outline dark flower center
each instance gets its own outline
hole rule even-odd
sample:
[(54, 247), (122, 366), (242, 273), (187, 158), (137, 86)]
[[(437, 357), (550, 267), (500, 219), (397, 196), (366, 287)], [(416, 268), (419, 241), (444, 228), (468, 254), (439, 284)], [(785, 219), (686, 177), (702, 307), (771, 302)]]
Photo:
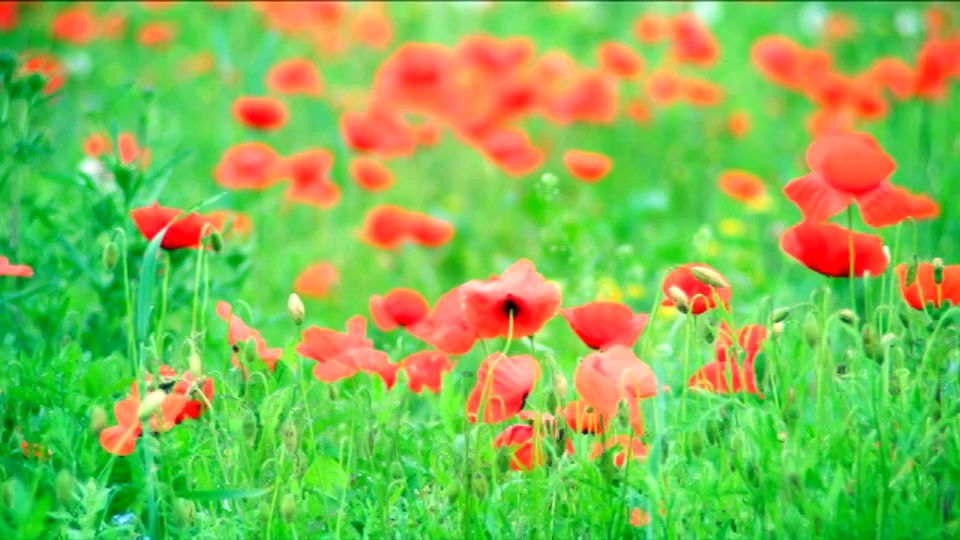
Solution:
[(508, 294), (503, 304), (502, 309), (505, 314), (512, 317), (516, 318), (520, 310), (520, 305), (518, 301), (514, 295)]

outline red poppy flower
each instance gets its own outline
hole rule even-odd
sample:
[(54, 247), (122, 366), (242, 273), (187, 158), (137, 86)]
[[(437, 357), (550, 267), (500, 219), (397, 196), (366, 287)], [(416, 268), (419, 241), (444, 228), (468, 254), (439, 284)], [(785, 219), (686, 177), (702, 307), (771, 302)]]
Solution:
[(217, 183), (229, 189), (244, 189), (261, 190), (266, 189), (283, 179), (283, 159), (269, 145), (259, 142), (247, 142), (238, 144), (229, 148), (224, 152), (214, 173)]
[(560, 304), (560, 292), (557, 286), (546, 281), (531, 261), (524, 259), (515, 263), (505, 270), (501, 276), (494, 276), (485, 281), (473, 280), (461, 286), (464, 317), (476, 330), (479, 337), (484, 338), (500, 337), (523, 338), (534, 334), (540, 330), (546, 322), (554, 316)]
[[(729, 303), (732, 293), (728, 281), (717, 270), (710, 266), (702, 263), (688, 263), (673, 269), (665, 278), (662, 285), (662, 290), (665, 298), (661, 305), (686, 309), (690, 315), (698, 315), (706, 311), (721, 307), (725, 310), (729, 309)], [(676, 300), (680, 300), (687, 305), (678, 305)]]
[(125, 165), (131, 165), (137, 160), (144, 170), (150, 165), (150, 154), (149, 150), (140, 148), (133, 134), (126, 132), (118, 134), (117, 144), (120, 162)]
[(854, 116), (852, 112), (849, 108), (832, 109), (822, 108), (816, 110), (808, 116), (805, 125), (809, 133), (816, 138), (832, 135), (839, 135), (854, 132)]
[(523, 176), (531, 173), (540, 167), (544, 159), (544, 152), (533, 146), (526, 132), (514, 127), (498, 127), (483, 135), (476, 141), (482, 153), (495, 164), (512, 176)]
[(767, 328), (761, 325), (753, 324), (743, 326), (738, 330), (735, 344), (733, 338), (733, 333), (726, 322), (722, 322), (714, 345), (717, 361), (724, 362), (730, 358), (737, 359), (738, 355), (737, 347), (747, 355), (742, 360), (746, 363), (753, 363), (768, 336)]
[(48, 54), (33, 54), (24, 60), (21, 69), (24, 74), (38, 73), (48, 79), (42, 91), (43, 94), (48, 96), (58, 91), (64, 85), (66, 70), (62, 62), (55, 56)]
[(498, 423), (511, 417), (520, 412), (535, 383), (541, 376), (540, 366), (536, 359), (529, 355), (505, 356), (501, 353), (494, 353), (482, 362), (477, 373), (478, 379), (467, 401), (466, 407), (469, 423), (476, 423), (481, 407), (483, 411), (482, 421), (486, 423)]
[(408, 42), (400, 46), (390, 57), (381, 64), (375, 75), (374, 84), (374, 103), (413, 112), (434, 113), (442, 113), (442, 102), (444, 97), (448, 95), (452, 62), (452, 52), (445, 46), (437, 44)]
[(751, 126), (751, 122), (749, 114), (744, 111), (737, 111), (730, 114), (727, 119), (727, 129), (734, 138), (743, 138), (750, 132)]
[(420, 246), (432, 248), (436, 248), (446, 244), (452, 239), (455, 233), (454, 225), (442, 219), (419, 213), (413, 212), (408, 215), (408, 226), (409, 240)]
[(662, 105), (668, 105), (676, 101), (681, 97), (683, 89), (684, 78), (671, 71), (664, 69), (659, 69), (650, 75), (646, 82), (646, 90), (653, 102)]
[(614, 41), (608, 41), (601, 44), (597, 50), (597, 56), (600, 67), (606, 72), (615, 76), (626, 79), (632, 78), (638, 76), (641, 72), (643, 68), (643, 60), (633, 49), (622, 43)]
[(720, 105), (724, 99), (724, 95), (722, 87), (709, 81), (690, 77), (682, 78), (681, 90), (681, 94), (684, 100), (695, 107), (710, 107)]
[(595, 460), (605, 453), (615, 449), (617, 451), (613, 456), (613, 462), (616, 467), (625, 467), (629, 455), (630, 459), (635, 459), (638, 461), (644, 461), (649, 453), (649, 448), (643, 444), (639, 435), (617, 435), (607, 439), (606, 444), (599, 442), (594, 444), (589, 457), (590, 460)]
[(138, 43), (144, 47), (160, 49), (166, 47), (175, 39), (177, 34), (176, 27), (170, 23), (162, 22), (150, 22), (143, 26), (138, 34)]
[(323, 83), (320, 73), (314, 64), (304, 58), (294, 58), (278, 62), (272, 66), (267, 74), (266, 81), (267, 88), (272, 92), (284, 95), (301, 94), (312, 97), (319, 97), (323, 90)]
[(561, 314), (566, 320), (572, 329), (587, 346), (594, 349), (605, 350), (617, 345), (632, 347), (640, 337), (649, 320), (649, 316), (645, 314), (634, 314), (628, 306), (613, 302), (593, 302), (578, 307), (561, 310)]
[(237, 121), (250, 128), (262, 131), (274, 131), (283, 127), (287, 122), (289, 116), (286, 106), (276, 98), (266, 97), (243, 96), (235, 100), (232, 107), (233, 114)]
[(384, 6), (379, 4), (366, 4), (358, 10), (350, 26), (350, 32), (353, 40), (376, 50), (383, 50), (389, 45), (393, 38), (393, 30), (391, 22), (385, 12)]
[(791, 38), (779, 35), (764, 36), (753, 43), (750, 54), (751, 61), (757, 70), (770, 81), (785, 88), (792, 89), (800, 89), (803, 83), (802, 76), (806, 59), (805, 50)]
[(882, 227), (895, 224), (909, 217), (908, 205), (900, 192), (895, 190), (888, 179), (897, 166), (894, 160), (884, 152), (872, 136), (864, 133), (850, 133), (820, 137), (811, 144), (807, 152), (807, 163), (813, 172), (788, 183), (784, 188), (785, 195), (799, 207), (806, 219), (816, 221), (828, 219), (847, 208), (851, 203), (856, 202), (860, 208), (864, 222), (873, 227)]
[(764, 183), (760, 178), (753, 174), (742, 170), (727, 170), (722, 173), (718, 180), (719, 190), (726, 195), (740, 202), (750, 205), (755, 205), (768, 198), (766, 187)]
[(16, 29), (18, 22), (18, 15), (17, 11), (18, 7), (18, 2), (0, 2), (0, 32), (9, 32)]
[(242, 364), (237, 353), (238, 344), (253, 340), (256, 347), (257, 356), (266, 363), (269, 370), (273, 371), (276, 364), (282, 356), (282, 348), (270, 348), (258, 330), (249, 327), (243, 320), (233, 313), (233, 308), (228, 302), (218, 301), (216, 308), (217, 315), (228, 324), (227, 340), (230, 345), (235, 348), (231, 363), (236, 367), (241, 368), (245, 375), (249, 373), (247, 366)]
[(391, 290), (385, 296), (373, 295), (369, 301), (369, 307), (373, 323), (382, 331), (389, 331), (399, 327), (406, 327), (416, 323), (426, 317), (429, 311), (429, 305), (422, 295), (415, 290), (399, 288)]
[(666, 40), (669, 36), (671, 31), (669, 18), (665, 16), (657, 14), (645, 14), (638, 17), (634, 24), (634, 34), (637, 40), (643, 43), (655, 43)]
[(30, 278), (34, 275), (34, 271), (30, 266), (21, 264), (11, 264), (7, 257), (0, 256), (0, 276), (6, 276)]
[(509, 448), (512, 454), (510, 465), (511, 470), (518, 471), (529, 471), (546, 463), (546, 455), (541, 442), (537, 437), (533, 426), (529, 424), (514, 424), (504, 429), (494, 440), (493, 444), (494, 448)]
[(476, 34), (463, 37), (456, 48), (457, 60), (463, 65), (479, 71), (486, 75), (501, 77), (514, 72), (532, 59), (535, 47), (534, 43), (528, 37), (518, 37), (499, 39), (493, 36), (481, 34)]
[(317, 298), (325, 298), (330, 292), (339, 283), (339, 274), (336, 268), (333, 264), (326, 262), (318, 262), (307, 267), (296, 279), (294, 285), (294, 291), (303, 296)]
[(393, 184), (394, 180), (392, 172), (383, 164), (375, 159), (364, 156), (360, 156), (353, 158), (350, 164), (350, 173), (357, 185), (366, 190), (371, 191), (382, 191), (387, 189)]
[(553, 121), (562, 125), (578, 122), (598, 124), (607, 124), (612, 123), (616, 116), (619, 97), (617, 80), (606, 73), (597, 70), (583, 72), (575, 75), (569, 87), (550, 97), (545, 102), (547, 116)]
[(628, 348), (621, 346), (613, 346), (608, 351), (589, 354), (579, 365), (574, 375), (574, 384), (583, 401), (592, 408), (600, 412), (615, 415), (621, 400), (627, 398), (629, 403), (655, 396), (658, 390), (656, 377), (652, 369), (642, 361)]
[(448, 354), (455, 355), (465, 354), (472, 348), (477, 339), (477, 332), (464, 317), (460, 286), (446, 293), (438, 299), (433, 309), (428, 315), (417, 322), (407, 327), (407, 331), (415, 337), (424, 341), (439, 350)]
[(577, 433), (598, 435), (606, 432), (609, 427), (613, 415), (609, 413), (605, 413), (595, 410), (583, 401), (572, 401), (565, 406), (564, 412), (568, 426)]
[(360, 236), (366, 242), (380, 249), (396, 249), (406, 240), (409, 230), (409, 214), (405, 209), (392, 205), (380, 205), (370, 210), (366, 215)]
[(359, 371), (378, 374), (390, 390), (395, 381), (398, 365), (390, 363), (386, 353), (374, 349), (371, 341), (365, 337), (366, 329), (366, 319), (361, 316), (355, 316), (346, 322), (347, 333), (343, 333), (324, 328), (313, 326), (304, 331), (302, 340), (295, 350), (304, 357), (317, 361), (312, 374), (320, 381), (332, 382), (351, 377)]
[(453, 365), (446, 354), (440, 351), (421, 351), (412, 354), (400, 362), (400, 366), (407, 374), (409, 389), (419, 395), (425, 388), (436, 394), (440, 392), (442, 384), (443, 374), (452, 371)]
[[(940, 270), (939, 283), (937, 277), (937, 272), (934, 265), (930, 263), (921, 263), (916, 266), (915, 275), (910, 276), (910, 266), (902, 264), (898, 265), (895, 269), (899, 282), (901, 295), (906, 303), (916, 310), (924, 310), (928, 304), (932, 304), (934, 308), (939, 308), (946, 302), (953, 306), (960, 305), (960, 265), (946, 265)], [(912, 277), (912, 281), (908, 280)]]
[(690, 64), (700, 67), (711, 67), (717, 60), (719, 56), (719, 46), (715, 38), (704, 23), (694, 13), (681, 13), (673, 18), (670, 23), (671, 47), (671, 57), (677, 62)]
[(914, 71), (908, 63), (900, 59), (892, 57), (888, 58), (881, 58), (874, 61), (867, 73), (868, 78), (876, 85), (889, 91), (899, 100), (904, 100), (911, 97), (914, 87)]
[(98, 35), (97, 23), (88, 7), (78, 6), (58, 12), (51, 24), (51, 34), (54, 39), (73, 45), (82, 46), (92, 42)]
[[(140, 417), (141, 411), (141, 401), (137, 394), (115, 403), (114, 414), (118, 425), (109, 427), (100, 432), (99, 441), (103, 449), (109, 453), (120, 456), (127, 456), (135, 451), (137, 439), (141, 436), (143, 430)], [(158, 415), (150, 419), (151, 427), (158, 431), (165, 431), (176, 425), (176, 419), (181, 413), (188, 400), (181, 394), (174, 393), (163, 396)]]
[[(810, 269), (829, 277), (848, 277), (851, 273), (851, 261), (853, 265), (852, 269), (854, 277), (861, 277), (867, 273), (873, 276), (882, 274), (889, 262), (883, 248), (883, 240), (879, 236), (857, 233), (833, 223), (823, 223), (803, 222), (785, 231), (781, 237), (780, 246), (785, 253)], [(851, 257), (851, 244), (854, 250)]]
[(290, 156), (285, 163), (285, 170), (292, 181), (285, 195), (288, 200), (327, 209), (332, 208), (340, 199), (340, 188), (328, 177), (333, 166), (333, 156), (329, 151), (321, 149), (312, 149)]
[(412, 126), (399, 115), (382, 109), (372, 109), (364, 113), (352, 111), (347, 112), (341, 117), (340, 124), (341, 133), (347, 146), (354, 151), (375, 153), (383, 157), (408, 156), (415, 152), (417, 142), (416, 133)]
[(601, 180), (608, 174), (612, 167), (612, 162), (610, 158), (600, 153), (582, 150), (572, 149), (564, 153), (563, 162), (566, 167), (574, 177), (586, 182), (597, 182)]
[(197, 380), (193, 374), (188, 371), (176, 382), (172, 391), (188, 397), (183, 409), (174, 422), (178, 424), (187, 418), (197, 420), (209, 407), (213, 400), (215, 388), (213, 379), (207, 377)]
[(725, 394), (745, 392), (749, 394), (759, 395), (753, 362), (745, 362), (741, 365), (734, 360), (723, 362), (718, 360), (709, 363), (698, 370), (688, 381), (688, 388), (699, 389), (718, 394)]
[(138, 208), (131, 211), (131, 217), (138, 229), (149, 242), (166, 227), (170, 225), (161, 242), (161, 248), (171, 250), (200, 247), (202, 238), (211, 232), (213, 228), (208, 218), (192, 212), (184, 216), (183, 210), (167, 207), (162, 207), (156, 202), (151, 206)]
[(627, 116), (634, 121), (640, 124), (648, 124), (652, 119), (652, 114), (649, 105), (643, 99), (637, 98), (630, 101), (627, 106), (626, 111)]
[(112, 152), (112, 145), (108, 136), (102, 133), (93, 133), (84, 139), (83, 145), (85, 154), (94, 158), (98, 158), (108, 153)]

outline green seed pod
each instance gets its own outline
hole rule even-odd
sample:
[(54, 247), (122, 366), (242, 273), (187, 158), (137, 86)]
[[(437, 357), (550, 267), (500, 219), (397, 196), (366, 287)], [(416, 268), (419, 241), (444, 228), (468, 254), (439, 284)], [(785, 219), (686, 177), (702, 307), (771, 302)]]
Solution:
[(254, 413), (247, 408), (243, 416), (241, 428), (244, 439), (250, 444), (254, 444), (258, 433), (257, 419)]
[(95, 406), (91, 409), (90, 416), (90, 420), (89, 429), (92, 434), (98, 434), (107, 427), (108, 421), (107, 413), (103, 407), (99, 406)]
[(703, 450), (705, 438), (699, 431), (692, 431), (687, 434), (687, 443), (686, 445), (688, 449), (693, 456), (699, 456)]
[(778, 308), (772, 312), (771, 317), (772, 323), (779, 323), (787, 319), (791, 312), (791, 308)]
[(282, 518), (286, 523), (290, 523), (296, 518), (298, 511), (297, 501), (294, 495), (290, 493), (286, 493), (281, 501), (280, 510), (280, 514)]
[(119, 249), (116, 243), (111, 241), (105, 245), (102, 255), (102, 262), (104, 267), (109, 271), (114, 269), (119, 259)]
[(934, 276), (934, 281), (936, 285), (941, 285), (943, 282), (943, 276), (944, 264), (942, 259), (938, 257), (933, 260)]
[(269, 506), (266, 502), (262, 502), (258, 505), (256, 514), (259, 521), (266, 523), (270, 521), (271, 511)]
[(838, 312), (838, 318), (843, 322), (848, 325), (852, 325), (856, 323), (858, 319), (857, 315), (850, 309), (843, 309)]
[(393, 480), (397, 480), (404, 479), (406, 475), (404, 468), (399, 462), (395, 461), (391, 463), (389, 470), (390, 476)]
[(478, 499), (482, 500), (486, 498), (488, 491), (489, 486), (487, 480), (483, 474), (476, 473), (473, 479), (472, 488), (474, 493)]
[(802, 333), (805, 343), (811, 348), (816, 348), (820, 345), (821, 333), (821, 329), (820, 322), (816, 315), (812, 312), (807, 312), (802, 323)]
[(297, 450), (299, 435), (296, 425), (291, 418), (287, 418), (281, 426), (281, 437), (284, 447), (288, 453), (295, 454)]
[(192, 526), (195, 519), (196, 513), (195, 505), (192, 501), (180, 498), (175, 498), (172, 505), (174, 523), (180, 527), (188, 527)]
[(58, 473), (55, 479), (55, 490), (57, 501), (64, 506), (68, 506), (74, 502), (75, 498), (74, 494), (77, 484), (75, 477), (66, 469), (61, 469)]

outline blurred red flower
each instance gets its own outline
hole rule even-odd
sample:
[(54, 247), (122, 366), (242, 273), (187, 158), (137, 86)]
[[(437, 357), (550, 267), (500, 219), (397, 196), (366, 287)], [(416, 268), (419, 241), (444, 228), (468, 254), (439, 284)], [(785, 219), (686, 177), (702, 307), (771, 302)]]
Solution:
[(496, 353), (487, 357), (481, 364), (477, 372), (478, 379), (467, 400), (466, 409), (470, 423), (476, 423), (482, 409), (482, 423), (498, 423), (515, 415), (522, 409), (534, 385), (541, 375), (540, 366), (536, 359), (528, 355), (506, 356), (501, 353)]
[(151, 206), (138, 208), (131, 211), (131, 217), (139, 231), (149, 242), (165, 228), (169, 226), (161, 242), (160, 247), (167, 250), (174, 250), (187, 248), (191, 249), (200, 247), (202, 238), (212, 232), (213, 227), (209, 219), (194, 212), (185, 215), (183, 210), (167, 207), (162, 207), (156, 202)]
[(786, 230), (781, 237), (780, 246), (785, 253), (810, 269), (829, 277), (850, 277), (851, 269), (855, 277), (861, 277), (867, 273), (873, 276), (881, 275), (890, 262), (883, 248), (883, 240), (878, 236), (858, 233), (832, 223), (803, 222)]
[(640, 336), (649, 321), (649, 316), (645, 314), (634, 314), (628, 306), (613, 302), (593, 302), (580, 306), (561, 310), (561, 314), (566, 320), (571, 328), (584, 343), (592, 349), (605, 350), (617, 345), (632, 347)]

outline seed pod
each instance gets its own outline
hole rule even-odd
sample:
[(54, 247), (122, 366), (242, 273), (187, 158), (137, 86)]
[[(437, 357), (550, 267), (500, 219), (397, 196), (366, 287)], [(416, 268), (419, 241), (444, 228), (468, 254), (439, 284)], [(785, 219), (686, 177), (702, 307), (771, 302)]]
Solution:
[(295, 324), (295, 325), (300, 326), (304, 320), (305, 314), (305, 307), (300, 297), (296, 293), (292, 293), (289, 297), (287, 306), (289, 315)]
[(816, 348), (820, 345), (821, 333), (820, 321), (814, 313), (808, 311), (804, 318), (802, 325), (802, 334), (805, 341), (810, 348)]
[(405, 479), (406, 475), (405, 471), (402, 465), (399, 462), (395, 461), (391, 463), (389, 470), (390, 477), (395, 480)]
[(106, 270), (110, 271), (114, 269), (119, 259), (119, 249), (116, 243), (111, 241), (105, 245), (102, 255), (102, 262)]
[(944, 264), (942, 259), (938, 257), (938, 258), (933, 259), (934, 281), (936, 285), (941, 285), (943, 282), (943, 276)]
[(55, 479), (55, 491), (58, 502), (63, 506), (67, 506), (74, 502), (74, 494), (77, 484), (75, 477), (66, 469), (61, 469), (58, 473)]
[(223, 237), (219, 231), (214, 230), (209, 237), (210, 245), (215, 253), (221, 253), (224, 247), (224, 242)]
[(98, 434), (107, 427), (108, 421), (107, 413), (102, 406), (95, 406), (91, 409), (90, 416), (90, 421), (89, 428), (92, 434)]
[(698, 281), (714, 288), (728, 288), (729, 284), (723, 276), (713, 269), (703, 266), (695, 266), (690, 268), (691, 272)]
[(792, 308), (778, 308), (772, 312), (771, 317), (772, 323), (777, 323), (781, 322), (785, 320), (789, 317)]
[(259, 521), (266, 523), (270, 521), (271, 511), (269, 506), (266, 502), (262, 502), (258, 505), (256, 514)]
[(686, 293), (683, 290), (676, 286), (671, 286), (667, 291), (677, 310), (684, 314), (690, 313), (690, 300)]
[(254, 413), (248, 409), (243, 416), (241, 429), (243, 437), (250, 445), (254, 444), (258, 433), (257, 419)]
[(296, 518), (298, 511), (297, 501), (294, 495), (290, 493), (286, 493), (281, 501), (280, 510), (280, 514), (282, 518), (286, 523), (290, 523)]
[(780, 337), (785, 329), (785, 323), (782, 321), (777, 321), (772, 326), (772, 333), (774, 337)]
[(288, 418), (283, 423), (281, 426), (281, 436), (284, 447), (288, 453), (293, 454), (297, 451), (299, 434), (296, 426), (292, 419)]
[(855, 324), (859, 318), (857, 316), (852, 310), (844, 308), (838, 312), (838, 318), (843, 322), (849, 325)]
[(563, 373), (558, 371), (554, 373), (553, 382), (554, 389), (557, 396), (559, 398), (562, 400), (566, 398), (569, 390), (569, 384)]

